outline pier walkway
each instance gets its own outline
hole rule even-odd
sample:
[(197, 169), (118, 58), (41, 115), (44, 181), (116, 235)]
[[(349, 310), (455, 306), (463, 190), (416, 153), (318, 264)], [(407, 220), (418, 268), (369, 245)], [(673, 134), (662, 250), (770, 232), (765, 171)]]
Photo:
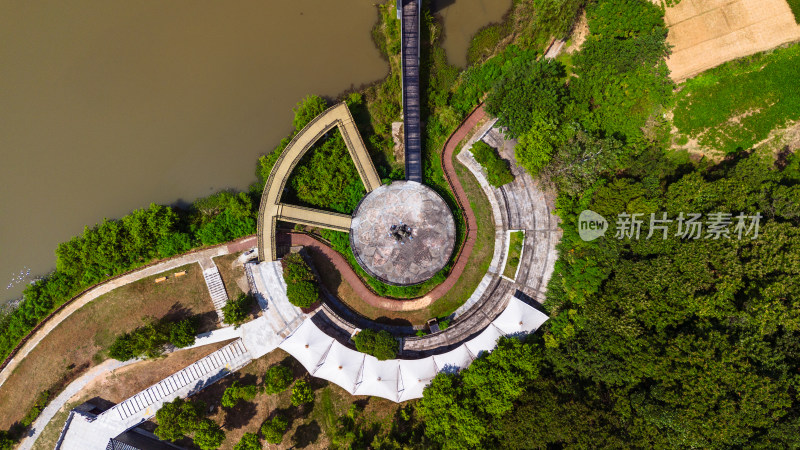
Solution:
[(405, 168), (406, 180), (422, 183), (422, 149), (420, 91), (420, 44), (419, 40), (420, 32), (420, 0), (400, 0), (402, 7), (401, 19), (402, 39), (402, 83), (405, 155)]

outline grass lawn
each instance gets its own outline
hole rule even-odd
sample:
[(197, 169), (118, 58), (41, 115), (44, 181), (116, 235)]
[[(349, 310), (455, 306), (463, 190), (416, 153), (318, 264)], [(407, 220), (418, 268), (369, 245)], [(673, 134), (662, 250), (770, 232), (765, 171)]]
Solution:
[(677, 96), (673, 122), (681, 134), (675, 138), (679, 144), (688, 138), (697, 139), (699, 146), (726, 153), (750, 149), (757, 143), (767, 138), (772, 130), (786, 126), (791, 122), (800, 119), (800, 90), (797, 83), (800, 78), (800, 45), (793, 45), (729, 62), (686, 81)]
[(119, 369), (106, 376), (101, 376), (91, 382), (68, 402), (47, 425), (35, 443), (33, 449), (49, 450), (54, 448), (60, 433), (71, 409), (88, 400), (97, 397), (111, 402), (118, 403), (154, 384), (166, 377), (215, 351), (228, 343), (218, 343), (193, 349), (176, 351), (159, 360), (139, 362)]
[[(191, 264), (168, 272), (149, 277), (116, 289), (98, 298), (69, 316), (50, 333), (23, 359), (0, 389), (0, 405), (5, 405), (0, 412), (0, 429), (6, 429), (25, 415), (39, 393), (49, 389), (53, 397), (67, 384), (89, 368), (106, 359), (105, 352), (118, 334), (130, 331), (143, 323), (146, 316), (178, 318), (196, 315), (201, 315), (201, 332), (216, 327), (216, 318), (199, 264)], [(188, 274), (179, 278), (169, 277), (166, 282), (155, 284), (155, 278), (185, 270)]]
[[(280, 413), (289, 419), (289, 427), (280, 445), (268, 445), (266, 448), (331, 448), (331, 439), (338, 427), (338, 418), (344, 415), (355, 402), (359, 408), (359, 421), (369, 425), (373, 433), (388, 431), (391, 427), (398, 405), (385, 399), (362, 396), (353, 396), (337, 386), (324, 380), (307, 376), (307, 372), (297, 361), (282, 350), (276, 350), (254, 361), (239, 371), (202, 391), (192, 398), (206, 402), (211, 410), (209, 417), (222, 426), (227, 435), (220, 449), (232, 449), (246, 431), (257, 433), (264, 421)], [(240, 403), (232, 409), (221, 408), (219, 403), (225, 389), (236, 380), (243, 384), (262, 384), (266, 370), (274, 364), (283, 364), (291, 368), (296, 380), (305, 377), (315, 394), (315, 403), (294, 408), (290, 403), (291, 389), (273, 395), (259, 393), (253, 401)]]
[(503, 275), (511, 279), (515, 278), (517, 268), (518, 268), (522, 251), (525, 234), (524, 231), (517, 231), (511, 233), (509, 248)]

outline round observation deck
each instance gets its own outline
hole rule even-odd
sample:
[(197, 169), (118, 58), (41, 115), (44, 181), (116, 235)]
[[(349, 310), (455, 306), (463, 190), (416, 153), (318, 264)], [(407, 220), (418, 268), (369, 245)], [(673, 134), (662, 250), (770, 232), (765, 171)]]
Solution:
[(349, 236), (352, 250), (360, 266), (371, 275), (386, 283), (394, 285), (414, 285), (430, 279), (448, 263), (455, 244), (455, 224), (451, 211), (443, 199), (432, 189), (419, 183), (410, 181), (396, 181), (389, 185), (383, 185), (368, 194), (361, 202), (353, 214)]

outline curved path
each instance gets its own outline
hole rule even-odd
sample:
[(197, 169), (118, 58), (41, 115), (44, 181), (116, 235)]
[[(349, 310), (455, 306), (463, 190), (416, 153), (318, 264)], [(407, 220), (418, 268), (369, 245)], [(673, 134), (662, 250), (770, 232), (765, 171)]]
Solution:
[(23, 345), (10, 355), (0, 373), (0, 387), (4, 383), (23, 358), (29, 354), (45, 337), (63, 321), (73, 313), (95, 299), (117, 288), (146, 277), (192, 263), (200, 263), (211, 258), (241, 251), (253, 247), (256, 242), (255, 236), (248, 236), (238, 240), (208, 248), (195, 251), (152, 264), (140, 269), (120, 275), (86, 290), (69, 301), (34, 329), (25, 339)]
[(477, 223), (466, 193), (459, 181), (453, 163), (453, 155), (459, 144), (475, 127), (486, 116), (482, 104), (461, 122), (459, 128), (447, 139), (442, 155), (442, 162), (445, 175), (448, 182), (455, 195), (458, 203), (465, 216), (466, 228), (466, 238), (460, 249), (453, 267), (447, 279), (423, 297), (407, 300), (401, 300), (378, 296), (372, 291), (356, 273), (345, 258), (326, 244), (308, 235), (300, 233), (289, 233), (291, 246), (307, 246), (315, 249), (328, 257), (342, 276), (362, 299), (372, 306), (390, 311), (411, 311), (425, 308), (446, 294), (455, 284), (463, 273), (476, 241)]

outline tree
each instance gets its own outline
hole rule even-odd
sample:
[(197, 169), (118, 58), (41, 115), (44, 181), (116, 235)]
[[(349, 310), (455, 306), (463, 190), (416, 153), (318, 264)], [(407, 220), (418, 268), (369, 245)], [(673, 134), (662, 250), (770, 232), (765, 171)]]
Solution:
[(235, 325), (236, 328), (243, 323), (247, 321), (254, 299), (251, 295), (241, 293), (236, 299), (228, 301), (222, 309), (223, 315), (223, 320), (225, 323)]
[(319, 298), (319, 290), (314, 282), (308, 281), (301, 281), (287, 285), (287, 296), (290, 302), (294, 305), (301, 308), (307, 308), (314, 304)]
[(16, 442), (11, 436), (9, 432), (4, 430), (0, 430), (0, 450), (12, 450), (16, 444)]
[(372, 355), (381, 360), (386, 360), (395, 358), (399, 349), (399, 345), (397, 341), (390, 333), (385, 330), (376, 331), (369, 329), (364, 329), (357, 334), (353, 339), (356, 347), (358, 351)]
[(289, 423), (285, 417), (281, 415), (276, 415), (273, 419), (266, 421), (261, 428), (261, 432), (265, 439), (268, 443), (277, 444), (281, 443), (284, 434), (288, 428)]
[(326, 110), (327, 104), (325, 100), (318, 96), (314, 95), (309, 95), (300, 101), (293, 109), (294, 113), (293, 126), (298, 132), (316, 117)]
[(310, 403), (314, 401), (314, 394), (312, 390), (307, 383), (303, 380), (298, 380), (292, 389), (291, 402), (293, 406), (301, 406), (299, 405)]
[(569, 93), (564, 82), (566, 75), (564, 66), (556, 61), (543, 58), (539, 60), (522, 60), (517, 62), (498, 80), (486, 99), (486, 111), (496, 117), (500, 125), (507, 127), (509, 135), (515, 138), (520, 136), (533, 127), (536, 116), (547, 121), (559, 121)]
[(238, 381), (234, 381), (224, 392), (221, 401), (221, 406), (228, 408), (233, 408), (238, 404), (240, 400), (249, 401), (253, 400), (257, 393), (257, 389), (255, 385), (242, 386)]
[(276, 365), (269, 368), (266, 373), (264, 380), (266, 393), (271, 394), (275, 394), (283, 391), (289, 387), (294, 379), (291, 371), (288, 367), (281, 365)]
[(154, 432), (159, 439), (173, 441), (178, 441), (196, 429), (197, 425), (202, 420), (202, 411), (206, 406), (201, 402), (194, 402), (186, 401), (181, 398), (177, 398), (171, 402), (164, 403), (160, 409), (156, 412), (156, 418), (157, 426)]
[(238, 443), (234, 446), (234, 450), (261, 450), (262, 448), (258, 435), (256, 433), (246, 432), (242, 437)]
[(195, 343), (195, 337), (197, 330), (196, 325), (196, 321), (190, 318), (189, 319), (185, 319), (172, 324), (170, 328), (170, 342), (175, 346), (179, 348), (189, 347)]
[(201, 450), (213, 450), (219, 448), (222, 443), (225, 439), (225, 434), (221, 427), (211, 420), (206, 418), (200, 421), (196, 426), (193, 441)]

